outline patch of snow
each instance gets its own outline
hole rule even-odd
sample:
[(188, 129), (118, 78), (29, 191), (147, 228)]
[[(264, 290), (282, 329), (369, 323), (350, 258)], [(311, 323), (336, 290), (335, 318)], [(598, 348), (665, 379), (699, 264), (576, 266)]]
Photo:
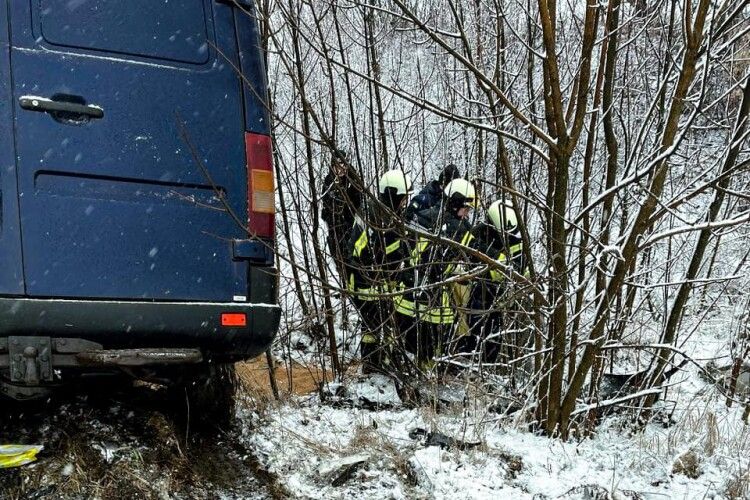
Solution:
[[(706, 396), (711, 404), (722, 440), (721, 450), (702, 452), (701, 475), (695, 479), (672, 473), (672, 465), (676, 456), (690, 446), (706, 449), (705, 406), (685, 404), (688, 408), (682, 416), (687, 425), (676, 424), (667, 428), (653, 423), (640, 433), (630, 435), (623, 431), (624, 417), (609, 416), (592, 439), (565, 442), (533, 434), (486, 411), (484, 404), (468, 405), (439, 413), (429, 408), (378, 410), (326, 406), (315, 397), (297, 398), (270, 409), (259, 424), (244, 437), (268, 469), (276, 474), (293, 495), (300, 498), (537, 498), (583, 498), (592, 491), (606, 491), (615, 499), (637, 494), (642, 498), (721, 498), (732, 475), (750, 468), (750, 456), (742, 455), (749, 431), (740, 418), (742, 408), (725, 408), (720, 397)], [(356, 470), (351, 478), (338, 487), (321, 480), (320, 467), (366, 453), (370, 458)], [(423, 442), (409, 437), (409, 431), (415, 428), (433, 429), (461, 441), (480, 441), (481, 446), (465, 450), (427, 446)], [(347, 386), (351, 396), (381, 397), (377, 383), (360, 381)], [(695, 400), (696, 391), (707, 388), (691, 374), (686, 390), (673, 396), (680, 401)]]

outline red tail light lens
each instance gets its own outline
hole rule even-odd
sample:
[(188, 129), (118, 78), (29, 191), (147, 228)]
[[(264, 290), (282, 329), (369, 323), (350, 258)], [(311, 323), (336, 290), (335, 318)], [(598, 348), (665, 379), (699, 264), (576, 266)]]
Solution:
[(221, 313), (221, 325), (225, 327), (242, 327), (247, 326), (247, 317), (245, 313)]
[(273, 170), (271, 138), (267, 135), (246, 133), (245, 137), (248, 180), (248, 227), (251, 234), (259, 237), (274, 238), (275, 218), (275, 186)]

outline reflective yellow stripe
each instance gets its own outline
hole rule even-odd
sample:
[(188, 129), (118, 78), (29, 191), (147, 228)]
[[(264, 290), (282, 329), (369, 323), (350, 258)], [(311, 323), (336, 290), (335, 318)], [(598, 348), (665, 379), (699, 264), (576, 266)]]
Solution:
[(19, 445), (0, 445), (0, 469), (18, 467), (36, 461), (37, 454), (43, 449), (43, 445), (33, 445), (29, 446)]
[[(356, 288), (354, 274), (350, 272), (349, 279), (347, 285), (347, 290), (361, 300), (366, 301), (380, 300), (380, 295), (381, 291), (378, 287), (364, 288)], [(388, 285), (386, 283), (385, 288), (387, 289)]]
[[(504, 281), (506, 277), (505, 274), (495, 269), (491, 269), (490, 274), (491, 280), (497, 282)], [(496, 259), (497, 262), (503, 264), (507, 262), (507, 257), (505, 253), (501, 252)]]
[(419, 320), (435, 324), (452, 324), (454, 320), (454, 314), (453, 310), (450, 306), (449, 297), (446, 291), (442, 292), (442, 307), (428, 308), (421, 304), (407, 299), (402, 295), (398, 296), (394, 298), (394, 306), (396, 311), (402, 314), (412, 317), (418, 317)]
[(354, 295), (360, 300), (366, 301), (370, 301), (381, 300), (381, 295), (382, 291), (376, 287), (366, 288), (350, 289), (350, 292)]
[(362, 251), (366, 246), (368, 242), (367, 230), (366, 229), (362, 231), (360, 236), (355, 243), (353, 255), (356, 257), (360, 257)]
[(458, 336), (466, 336), (469, 332), (469, 325), (466, 311), (470, 298), (470, 286), (454, 283), (450, 287), (451, 297), (456, 313), (456, 325), (455, 334)]
[(395, 251), (400, 247), (401, 241), (397, 241), (387, 246), (385, 250), (386, 255), (387, 255)]
[(349, 273), (349, 280), (346, 285), (347, 290), (353, 295), (354, 295), (360, 300), (370, 301), (371, 300), (379, 300), (382, 298), (380, 294), (388, 291), (391, 287), (390, 283), (384, 283), (382, 287), (378, 287), (376, 286), (368, 288), (357, 288), (354, 282), (354, 273)]
[[(470, 232), (466, 232), (459, 243), (466, 246), (475, 238)], [(449, 264), (446, 268), (444, 275), (449, 275), (453, 273), (456, 268), (456, 264)]]
[(421, 255), (429, 245), (430, 241), (428, 239), (420, 237), (414, 249), (411, 254), (410, 264), (413, 266), (417, 266), (419, 263), (419, 258)]
[[(394, 297), (394, 306), (396, 311), (402, 314), (412, 317), (418, 317), (419, 320), (435, 324), (452, 324), (455, 318), (455, 314), (450, 302), (450, 296), (447, 290), (443, 289), (441, 292), (441, 306), (430, 308), (423, 304), (413, 302), (401, 295)], [(431, 241), (421, 236), (411, 254), (410, 262), (412, 266), (417, 266), (422, 253), (428, 248)], [(466, 246), (472, 241), (474, 237), (468, 230), (461, 238), (460, 244)], [(447, 266), (444, 275), (450, 274), (455, 268), (455, 263)], [(404, 284), (400, 284), (402, 290), (404, 288)]]
[[(502, 281), (506, 279), (506, 275), (501, 272), (494, 269), (490, 271), (490, 276), (492, 281), (498, 282)], [(514, 257), (524, 248), (522, 242), (517, 244), (513, 245), (509, 248), (509, 253), (512, 259)], [(502, 264), (506, 263), (508, 261), (508, 257), (504, 251), (502, 251), (495, 260)]]
[(402, 296), (394, 296), (394, 302), (395, 310), (400, 313), (409, 316), (415, 316), (415, 304), (411, 301), (409, 301)]

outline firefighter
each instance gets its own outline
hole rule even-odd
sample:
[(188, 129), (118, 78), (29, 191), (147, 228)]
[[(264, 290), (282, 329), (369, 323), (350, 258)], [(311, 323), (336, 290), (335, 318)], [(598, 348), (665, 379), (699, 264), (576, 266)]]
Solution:
[(431, 181), (416, 195), (411, 200), (406, 210), (406, 218), (412, 221), (418, 212), (426, 210), (440, 204), (443, 198), (443, 193), (447, 185), (452, 181), (461, 177), (460, 172), (457, 166), (453, 164), (448, 164), (442, 171), (437, 179)]
[(503, 340), (500, 333), (513, 302), (512, 271), (525, 276), (528, 272), (519, 225), (519, 217), (510, 200), (501, 199), (492, 203), (486, 213), (486, 221), (478, 224), (472, 231), (473, 237), (472, 247), (493, 258), (501, 267), (491, 269), (484, 275), (475, 279), (471, 290), (469, 323), (471, 333), (462, 347), (462, 351), (467, 352), (475, 351), (478, 347), (484, 361), (490, 363), (496, 362)]
[(341, 278), (345, 278), (345, 271), (343, 265), (348, 237), (354, 221), (355, 215), (362, 205), (362, 183), (353, 167), (347, 164), (347, 154), (341, 150), (336, 150), (331, 162), (331, 167), (323, 182), (321, 218), (326, 222), (328, 228), (327, 243)]
[(394, 289), (397, 272), (408, 255), (404, 234), (402, 217), (411, 189), (411, 180), (402, 170), (390, 170), (381, 177), (378, 184), (378, 203), (372, 205), (361, 217), (357, 216), (353, 225), (348, 246), (348, 278), (347, 287), (353, 302), (359, 312), (364, 327), (360, 350), (363, 361), (362, 372), (367, 373), (384, 370), (383, 341), (392, 321), (392, 303), (391, 298), (380, 296)]
[[(460, 270), (460, 262), (466, 260), (461, 251), (452, 245), (441, 244), (423, 235), (416, 237), (416, 242), (410, 253), (409, 266), (399, 287), (402, 293), (393, 298), (399, 329), (408, 350), (416, 355), (418, 365), (421, 370), (428, 370), (434, 366), (434, 357), (442, 355), (449, 340), (456, 317), (451, 285), (444, 282)], [(430, 233), (468, 246), (473, 237), (469, 220), (470, 210), (478, 204), (475, 189), (471, 183), (463, 179), (455, 179), (445, 187), (443, 203), (416, 213), (416, 221)]]

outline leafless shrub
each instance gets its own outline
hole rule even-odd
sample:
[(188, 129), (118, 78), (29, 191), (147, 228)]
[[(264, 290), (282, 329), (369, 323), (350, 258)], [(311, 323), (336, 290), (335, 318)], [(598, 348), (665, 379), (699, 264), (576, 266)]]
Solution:
[(739, 473), (728, 482), (725, 493), (729, 499), (740, 499), (747, 498), (747, 495), (750, 494), (750, 472), (746, 471), (743, 473)]
[[(273, 94), (281, 216), (280, 264), (295, 292), (288, 297), (288, 314), (314, 318), (324, 331), (328, 361), (339, 376), (350, 360), (340, 333), (340, 311), (347, 310), (345, 283), (320, 240), (324, 229), (317, 219), (319, 185), (334, 149), (345, 147), (371, 201), (377, 176), (389, 168), (402, 167), (420, 182), (430, 179), (448, 161), (458, 162), (479, 185), (484, 205), (501, 195), (510, 198), (523, 216), (523, 242), (531, 273), (526, 279), (514, 277), (528, 300), (524, 308), (529, 339), (513, 339), (499, 366), (485, 366), (470, 356), (463, 369), (491, 380), (524, 366), (523, 390), (537, 426), (550, 435), (567, 436), (576, 416), (582, 436), (594, 429), (602, 401), (599, 388), (602, 375), (620, 360), (634, 360), (646, 373), (629, 395), (627, 406), (646, 423), (667, 382), (664, 375), (681, 359), (679, 346), (693, 335), (700, 321), (732, 286), (738, 286), (748, 254), (731, 240), (747, 228), (748, 212), (735, 209), (746, 200), (748, 156), (747, 127), (750, 93), (744, 62), (747, 45), (747, 15), (741, 1), (669, 1), (651, 5), (613, 0), (573, 5), (541, 0), (509, 4), (501, 2), (312, 1), (270, 0), (262, 4)], [(436, 244), (456, 247), (456, 243), (432, 234)], [(473, 256), (490, 268), (494, 256)]]

